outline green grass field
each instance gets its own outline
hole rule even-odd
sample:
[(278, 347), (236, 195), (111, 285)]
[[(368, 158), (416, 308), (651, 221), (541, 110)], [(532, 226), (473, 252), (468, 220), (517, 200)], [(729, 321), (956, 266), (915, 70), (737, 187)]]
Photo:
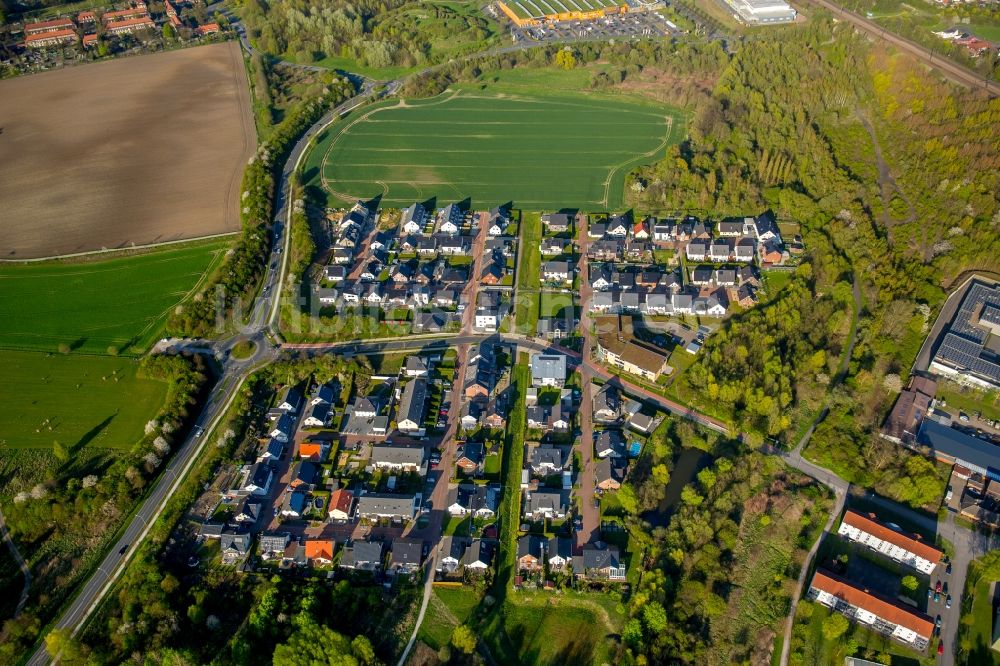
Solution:
[(382, 195), (382, 205), (399, 206), (435, 198), (441, 203), (470, 197), (477, 208), (512, 202), (518, 209), (549, 210), (565, 207), (600, 210), (621, 208), (625, 173), (634, 166), (661, 158), (669, 143), (679, 141), (682, 131), (679, 112), (622, 98), (583, 97), (566, 93), (517, 95), (465, 90), (425, 100), (385, 103), (366, 108), (349, 120), (322, 133), (305, 163), (306, 182), (324, 187), (335, 204)]
[(230, 244), (227, 240), (188, 244), (175, 248), (110, 259), (68, 263), (59, 261), (0, 266), (0, 348), (56, 351), (60, 344), (70, 345), (71, 349), (104, 354), (111, 345), (126, 353), (136, 353), (145, 349), (158, 335), (169, 312), (190, 293), (208, 271), (215, 267)]
[(55, 439), (72, 449), (84, 445), (106, 448), (128, 449), (143, 436), (145, 423), (156, 415), (166, 399), (167, 385), (160, 381), (137, 378), (138, 363), (132, 359), (81, 355), (66, 355), (0, 350), (0, 363), (4, 369), (4, 381), (0, 385), (0, 400), (10, 408), (0, 411), (0, 448), (50, 448)]

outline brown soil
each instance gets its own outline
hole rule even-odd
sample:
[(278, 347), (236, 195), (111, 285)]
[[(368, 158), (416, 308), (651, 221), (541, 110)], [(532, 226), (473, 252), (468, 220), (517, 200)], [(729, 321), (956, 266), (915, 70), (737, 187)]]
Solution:
[(239, 229), (239, 190), (243, 167), (254, 151), (256, 142), (242, 58), (236, 41), (58, 70), (0, 82), (0, 259), (29, 258), (197, 237)]

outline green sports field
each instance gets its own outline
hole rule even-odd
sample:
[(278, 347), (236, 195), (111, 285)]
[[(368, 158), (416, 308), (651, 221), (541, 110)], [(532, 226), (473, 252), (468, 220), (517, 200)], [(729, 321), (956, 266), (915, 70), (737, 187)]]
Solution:
[(629, 168), (661, 158), (668, 144), (681, 140), (680, 114), (672, 110), (618, 99), (573, 96), (505, 95), (462, 91), (420, 101), (388, 102), (364, 109), (322, 132), (305, 165), (306, 181), (322, 186), (337, 204), (382, 195), (382, 205), (401, 206), (434, 198), (442, 202), (471, 198), (477, 208), (513, 201), (514, 206), (532, 211), (571, 207), (592, 210), (616, 209), (622, 206), (624, 178)]
[(34, 352), (0, 351), (4, 380), (0, 385), (0, 399), (8, 408), (0, 411), (0, 448), (50, 448), (55, 439), (70, 448), (86, 445), (104, 448), (129, 448), (143, 436), (145, 423), (156, 415), (165, 402), (167, 383), (136, 377), (138, 362), (132, 359), (71, 354), (67, 355)]
[(0, 264), (0, 348), (56, 351), (62, 343), (76, 350), (104, 354), (111, 345), (122, 352), (133, 353), (145, 349), (161, 330), (167, 314), (199, 284), (205, 274), (216, 265), (229, 245), (229, 241), (211, 241), (111, 259), (67, 263), (58, 261), (29, 264)]

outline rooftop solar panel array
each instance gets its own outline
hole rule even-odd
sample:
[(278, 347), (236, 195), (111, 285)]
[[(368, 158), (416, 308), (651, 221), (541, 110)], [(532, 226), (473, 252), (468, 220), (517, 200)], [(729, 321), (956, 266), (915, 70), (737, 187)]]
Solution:
[(993, 286), (975, 281), (970, 287), (958, 311), (955, 315), (935, 355), (934, 361), (955, 368), (977, 376), (992, 383), (1000, 385), (1000, 362), (988, 344), (991, 333), (990, 328), (982, 324), (1000, 325), (1000, 286)]

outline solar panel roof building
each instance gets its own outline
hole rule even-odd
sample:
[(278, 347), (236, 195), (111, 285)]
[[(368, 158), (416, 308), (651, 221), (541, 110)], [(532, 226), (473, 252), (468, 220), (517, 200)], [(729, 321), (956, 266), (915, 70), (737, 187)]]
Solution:
[(958, 310), (949, 324), (930, 364), (930, 371), (942, 375), (990, 389), (1000, 388), (1000, 284), (990, 284), (976, 279), (970, 286)]

